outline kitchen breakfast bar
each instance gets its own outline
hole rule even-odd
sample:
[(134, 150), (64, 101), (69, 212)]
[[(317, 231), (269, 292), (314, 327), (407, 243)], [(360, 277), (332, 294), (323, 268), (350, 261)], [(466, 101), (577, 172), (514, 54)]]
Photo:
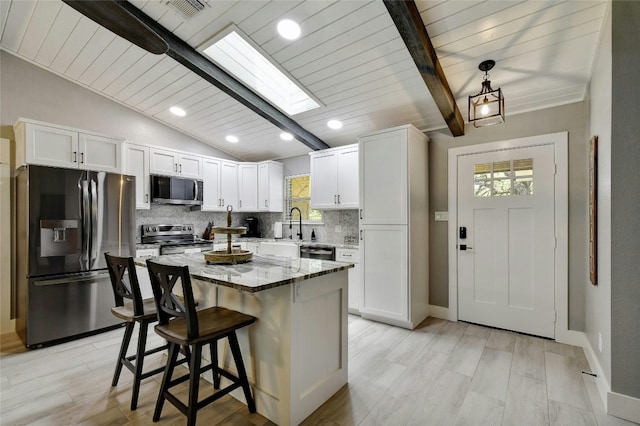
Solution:
[[(256, 323), (237, 332), (258, 412), (278, 425), (297, 425), (347, 383), (347, 306), (348, 270), (353, 264), (322, 260), (261, 255), (255, 254), (250, 262), (230, 265), (209, 265), (201, 253), (159, 256), (153, 262), (174, 266), (185, 265), (189, 267), (194, 293), (200, 307), (221, 306), (257, 317)], [(235, 366), (226, 340), (219, 342), (219, 362), (223, 367), (235, 372)], [(245, 402), (240, 388), (230, 394)], [(135, 259), (138, 266), (146, 266), (143, 259)], [(211, 372), (204, 374), (206, 380), (212, 381)], [(210, 359), (209, 353), (204, 353), (203, 357)]]

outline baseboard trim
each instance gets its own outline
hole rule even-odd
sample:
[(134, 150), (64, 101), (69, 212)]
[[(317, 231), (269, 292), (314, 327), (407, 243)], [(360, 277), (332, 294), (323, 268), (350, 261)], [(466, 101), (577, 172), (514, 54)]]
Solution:
[(640, 399), (613, 392), (608, 392), (607, 405), (607, 413), (614, 416), (636, 423), (640, 423)]
[(434, 305), (430, 305), (429, 304), (428, 309), (429, 316), (441, 319), (450, 320), (449, 315), (449, 310), (447, 307), (443, 307)]
[(581, 345), (583, 348), (592, 373), (596, 374), (595, 380), (599, 395), (604, 407), (606, 413), (608, 411), (608, 399), (607, 395), (610, 393), (611, 389), (606, 377), (596, 355), (596, 354), (585, 333), (581, 332), (571, 331), (571, 333), (581, 334), (583, 342)]

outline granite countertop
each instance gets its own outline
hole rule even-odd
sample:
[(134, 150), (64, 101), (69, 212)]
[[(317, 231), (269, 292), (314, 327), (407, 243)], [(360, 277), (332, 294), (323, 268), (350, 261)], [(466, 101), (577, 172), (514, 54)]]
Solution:
[[(162, 256), (151, 259), (155, 262), (162, 264), (176, 266), (188, 266), (192, 278), (217, 284), (248, 292), (256, 292), (344, 270), (354, 267), (354, 264), (332, 261), (302, 258), (290, 258), (278, 256), (254, 254), (252, 260), (246, 263), (233, 265), (211, 265), (207, 264), (202, 253), (191, 253)], [(135, 263), (140, 266), (146, 266), (145, 259), (135, 259)]]

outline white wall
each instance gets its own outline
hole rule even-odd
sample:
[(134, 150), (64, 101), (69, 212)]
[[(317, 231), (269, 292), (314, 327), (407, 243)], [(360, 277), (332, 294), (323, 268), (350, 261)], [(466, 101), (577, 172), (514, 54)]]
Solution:
[(68, 126), (125, 138), (132, 142), (168, 147), (203, 155), (235, 160), (237, 159), (230, 155), (111, 100), (1, 50), (0, 53), (0, 137), (14, 140), (12, 126), (19, 117)]
[[(597, 245), (598, 259), (597, 265), (598, 273), (598, 286), (592, 286), (587, 278), (584, 284), (586, 290), (585, 307), (585, 333), (603, 371), (607, 384), (611, 384), (611, 222), (611, 106), (612, 62), (611, 47), (612, 43), (611, 32), (611, 15), (610, 10), (605, 19), (591, 79), (589, 105), (590, 109), (589, 122), (589, 135), (598, 135), (598, 183), (597, 187), (598, 215)], [(599, 350), (599, 333), (602, 337), (602, 351)], [(584, 233), (589, 233), (586, 227)]]
[[(586, 102), (572, 104), (510, 116), (507, 114), (505, 124), (477, 129), (469, 125), (465, 125), (465, 135), (453, 138), (448, 131), (439, 131), (429, 132), (429, 194), (430, 220), (429, 224), (430, 242), (429, 258), (430, 266), (430, 305), (448, 307), (448, 254), (442, 247), (448, 247), (447, 222), (434, 222), (434, 211), (448, 211), (448, 178), (447, 161), (449, 148), (472, 145), (537, 135), (568, 131), (569, 137), (569, 329), (584, 331), (584, 284), (588, 276), (588, 234), (586, 230), (588, 226), (588, 172), (587, 163), (589, 139), (586, 134), (587, 118)], [(506, 106), (508, 112), (508, 88), (504, 87)]]
[(10, 188), (11, 182), (11, 156), (10, 141), (6, 139), (0, 139), (0, 334), (12, 332), (15, 328), (14, 321), (10, 319), (11, 309), (11, 233), (11, 192)]
[[(612, 71), (611, 100), (611, 253), (611, 392), (634, 398), (635, 414), (631, 419), (640, 423), (640, 220), (640, 169), (637, 164), (640, 157), (640, 126), (638, 102), (640, 98), (640, 85), (637, 80), (640, 69), (640, 33), (637, 26), (640, 21), (640, 1), (613, 1), (612, 5), (611, 24), (611, 67)], [(619, 407), (614, 402), (612, 411)]]

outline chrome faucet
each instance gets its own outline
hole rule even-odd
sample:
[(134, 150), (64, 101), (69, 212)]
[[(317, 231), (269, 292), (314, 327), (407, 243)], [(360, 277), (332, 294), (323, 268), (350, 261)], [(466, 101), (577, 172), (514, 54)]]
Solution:
[[(290, 231), (292, 228), (292, 224), (291, 220), (292, 216), (292, 211), (297, 210), (299, 214), (299, 233), (296, 234), (299, 238), (301, 240), (303, 239), (302, 232), (302, 215), (300, 209), (297, 207), (293, 207), (290, 211), (290, 216), (289, 227)], [(293, 234), (291, 233), (289, 237), (291, 240)]]

